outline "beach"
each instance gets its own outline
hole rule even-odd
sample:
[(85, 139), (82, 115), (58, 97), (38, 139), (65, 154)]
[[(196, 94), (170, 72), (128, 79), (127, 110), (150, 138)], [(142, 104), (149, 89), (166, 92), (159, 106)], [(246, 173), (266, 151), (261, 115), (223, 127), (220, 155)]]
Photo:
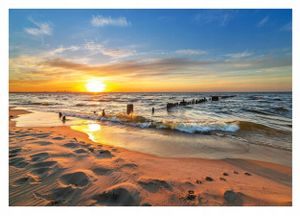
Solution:
[(287, 165), (257, 160), (233, 158), (211, 159), (196, 157), (170, 157), (153, 155), (131, 150), (105, 143), (94, 142), (87, 134), (73, 129), (69, 126), (17, 127), (15, 120), (18, 116), (26, 115), (30, 112), (20, 109), (10, 108), (9, 135), (9, 206), (116, 206), (120, 205), (165, 206), (200, 206), (247, 205), (275, 206), (279, 205), (292, 206), (292, 171), (291, 164)]

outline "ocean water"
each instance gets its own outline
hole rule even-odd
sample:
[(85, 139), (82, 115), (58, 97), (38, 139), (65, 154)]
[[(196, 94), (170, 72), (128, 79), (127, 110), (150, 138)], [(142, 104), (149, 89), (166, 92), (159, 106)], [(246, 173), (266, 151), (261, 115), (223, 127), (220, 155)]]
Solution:
[[(223, 137), (242, 140), (250, 144), (266, 146), (290, 151), (292, 148), (292, 93), (221, 93), (105, 93), (93, 94), (71, 93), (10, 93), (9, 102), (10, 106), (23, 107), (32, 110), (60, 113), (61, 112), (68, 117), (74, 117), (108, 123), (115, 126), (119, 125), (123, 127), (138, 128), (148, 129), (152, 131), (167, 131), (176, 134), (184, 134), (188, 136), (196, 137), (207, 136), (214, 136), (219, 138)], [(205, 97), (209, 100), (206, 102), (174, 107), (168, 110), (166, 107), (167, 103), (175, 103), (183, 100), (188, 101), (197, 100)], [(134, 111), (133, 115), (126, 115), (126, 104), (134, 104)], [(218, 101), (210, 101), (212, 95), (225, 96), (233, 96), (235, 97), (222, 98)], [(101, 113), (104, 108), (106, 116), (102, 118)], [(155, 110), (154, 115), (152, 112), (152, 106)]]

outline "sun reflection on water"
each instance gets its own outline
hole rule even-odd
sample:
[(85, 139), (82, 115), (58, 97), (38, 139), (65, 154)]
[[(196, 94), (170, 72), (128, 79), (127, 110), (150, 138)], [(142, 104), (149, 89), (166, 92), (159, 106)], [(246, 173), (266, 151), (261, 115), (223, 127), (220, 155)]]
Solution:
[(88, 131), (93, 132), (102, 130), (101, 129), (101, 125), (94, 123), (92, 124), (88, 124)]
[(100, 124), (94, 123), (89, 123), (91, 124), (77, 125), (71, 126), (72, 129), (77, 130), (83, 132), (85, 132), (89, 137), (92, 141), (96, 142), (95, 135), (95, 133), (97, 133), (101, 131), (101, 129), (102, 129)]

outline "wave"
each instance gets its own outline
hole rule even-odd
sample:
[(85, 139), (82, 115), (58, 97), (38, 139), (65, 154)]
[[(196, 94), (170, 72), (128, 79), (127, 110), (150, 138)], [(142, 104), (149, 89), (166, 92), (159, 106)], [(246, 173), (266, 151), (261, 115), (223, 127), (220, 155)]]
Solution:
[(285, 135), (290, 133), (290, 132), (277, 129), (260, 124), (252, 122), (246, 121), (238, 121), (235, 123), (237, 123), (239, 127), (241, 132), (246, 131), (244, 132), (248, 132), (263, 133), (271, 136), (276, 135), (276, 136), (285, 134)]
[(253, 109), (243, 108), (241, 109), (244, 111), (249, 112), (257, 114), (270, 115), (271, 115), (271, 114), (264, 110)]
[(165, 121), (161, 122), (152, 120), (142, 116), (134, 115), (128, 115), (121, 113), (114, 115), (108, 115), (104, 117), (94, 115), (65, 112), (62, 114), (69, 116), (93, 120), (106, 121), (123, 125), (126, 125), (134, 127), (145, 128), (164, 129), (168, 130), (172, 130), (180, 132), (192, 134), (197, 133), (209, 134), (215, 132), (229, 132), (233, 133), (239, 130), (239, 126), (234, 122), (226, 123), (228, 122), (179, 122)]
[(142, 116), (136, 115), (128, 115), (121, 113), (114, 115), (108, 115), (103, 117), (96, 115), (73, 113), (63, 113), (66, 115), (79, 118), (95, 120), (104, 121), (126, 125), (134, 127), (145, 128), (163, 129), (176, 131), (186, 133), (192, 134), (197, 133), (208, 134), (212, 134), (216, 132), (234, 133), (239, 131), (242, 132), (246, 132), (261, 133), (272, 136), (285, 135), (289, 134), (291, 132), (277, 129), (261, 124), (256, 123), (248, 121), (210, 121), (186, 122), (164, 121), (155, 121), (151, 119)]
[(175, 126), (175, 129), (182, 132), (191, 133), (207, 133), (220, 131), (225, 132), (235, 132), (239, 130), (239, 126), (237, 124), (229, 123), (231, 124), (225, 123), (217, 123), (203, 124), (191, 123), (193, 124), (187, 123), (180, 123)]
[(283, 107), (275, 107), (272, 109), (276, 112), (288, 112), (289, 110), (287, 108)]
[(96, 104), (87, 104), (83, 103), (79, 103), (74, 106), (79, 107), (84, 107), (82, 106), (92, 107), (99, 106)]
[(25, 101), (21, 102), (15, 103), (15, 105), (27, 105), (42, 106), (49, 106), (62, 105), (61, 103), (49, 102), (36, 102), (28, 101)]

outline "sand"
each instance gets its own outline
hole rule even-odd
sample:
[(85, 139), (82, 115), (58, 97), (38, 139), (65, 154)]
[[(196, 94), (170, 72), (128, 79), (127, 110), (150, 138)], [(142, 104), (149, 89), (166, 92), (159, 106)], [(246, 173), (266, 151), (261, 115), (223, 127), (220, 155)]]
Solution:
[(15, 125), (14, 118), (27, 112), (25, 110), (10, 110), (9, 159), (9, 202), (11, 206), (88, 206), (92, 205), (107, 206), (129, 205), (160, 206), (180, 206), (243, 205), (292, 205), (292, 171), (291, 167), (261, 161), (234, 159), (214, 160), (195, 158), (181, 158), (159, 157), (123, 149), (119, 147), (96, 143), (90, 140), (86, 134), (73, 130), (67, 126), (60, 127), (20, 128)]

